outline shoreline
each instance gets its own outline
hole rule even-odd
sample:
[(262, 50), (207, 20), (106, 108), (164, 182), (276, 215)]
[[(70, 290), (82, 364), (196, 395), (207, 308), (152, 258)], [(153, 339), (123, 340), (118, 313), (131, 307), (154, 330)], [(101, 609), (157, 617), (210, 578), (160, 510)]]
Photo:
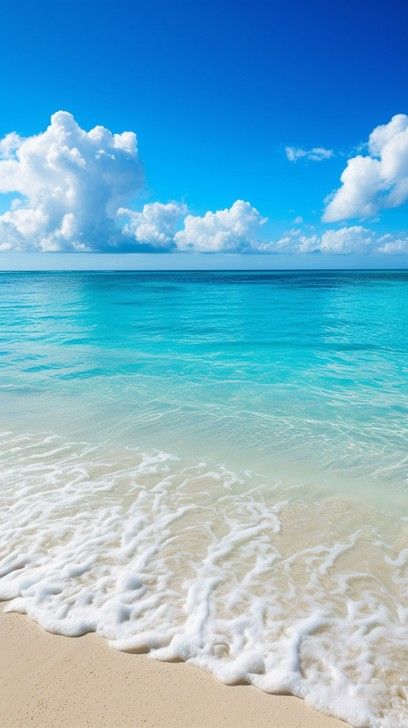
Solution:
[(301, 699), (291, 696), (269, 695), (251, 686), (227, 686), (206, 672), (188, 664), (159, 662), (144, 655), (131, 654), (114, 650), (101, 638), (92, 633), (78, 638), (55, 635), (45, 631), (25, 615), (4, 612), (0, 605), (0, 713), (3, 717), (2, 728), (130, 728), (288, 728), (346, 728), (346, 723), (316, 711)]

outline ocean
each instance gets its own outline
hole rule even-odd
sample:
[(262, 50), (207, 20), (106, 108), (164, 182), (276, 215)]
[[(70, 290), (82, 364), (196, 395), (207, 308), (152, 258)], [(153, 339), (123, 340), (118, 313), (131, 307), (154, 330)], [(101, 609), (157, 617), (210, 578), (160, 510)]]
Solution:
[(120, 650), (149, 653), (160, 660), (183, 660), (208, 670), (228, 684), (249, 683), (267, 692), (298, 694), (316, 708), (346, 720), (354, 727), (397, 728), (408, 725), (408, 482), (408, 271), (188, 271), (180, 272), (0, 272), (0, 595), (9, 610), (25, 613), (52, 632), (73, 636), (95, 631)]

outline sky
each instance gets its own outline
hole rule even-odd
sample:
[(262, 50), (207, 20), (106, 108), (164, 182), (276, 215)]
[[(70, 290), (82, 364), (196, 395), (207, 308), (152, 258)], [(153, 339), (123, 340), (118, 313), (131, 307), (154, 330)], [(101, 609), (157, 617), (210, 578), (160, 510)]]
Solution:
[(0, 0), (3, 31), (0, 46), (0, 267), (182, 267), (408, 267), (408, 5), (402, 1), (357, 0), (352, 4), (314, 0), (224, 2), (92, 0), (22, 0), (18, 4)]

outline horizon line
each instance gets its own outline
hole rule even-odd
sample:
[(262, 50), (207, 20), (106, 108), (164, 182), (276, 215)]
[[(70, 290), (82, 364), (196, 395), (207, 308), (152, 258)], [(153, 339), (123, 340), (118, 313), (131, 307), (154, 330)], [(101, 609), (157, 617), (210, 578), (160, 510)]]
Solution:
[(393, 267), (381, 268), (365, 267), (359, 268), (355, 267), (341, 268), (208, 268), (204, 269), (194, 268), (167, 269), (151, 268), (137, 268), (133, 269), (123, 268), (92, 268), (86, 269), (82, 268), (50, 269), (21, 268), (0, 269), (0, 274), (7, 273), (115, 273), (217, 273), (261, 272), (259, 273), (308, 272), (376, 272), (389, 271), (391, 272), (408, 271), (408, 265), (404, 267)]

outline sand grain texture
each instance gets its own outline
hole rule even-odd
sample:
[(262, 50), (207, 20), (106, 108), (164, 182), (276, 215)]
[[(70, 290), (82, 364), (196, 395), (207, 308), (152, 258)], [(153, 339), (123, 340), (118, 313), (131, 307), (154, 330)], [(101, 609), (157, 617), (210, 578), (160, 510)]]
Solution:
[(144, 656), (125, 654), (109, 648), (104, 641), (90, 634), (76, 639), (48, 634), (24, 616), (0, 613), (0, 711), (2, 728), (132, 728), (303, 728), (346, 728), (344, 723), (315, 712), (299, 699), (291, 697), (271, 696), (248, 686), (227, 687), (202, 671), (183, 663), (173, 664), (161, 663)]

